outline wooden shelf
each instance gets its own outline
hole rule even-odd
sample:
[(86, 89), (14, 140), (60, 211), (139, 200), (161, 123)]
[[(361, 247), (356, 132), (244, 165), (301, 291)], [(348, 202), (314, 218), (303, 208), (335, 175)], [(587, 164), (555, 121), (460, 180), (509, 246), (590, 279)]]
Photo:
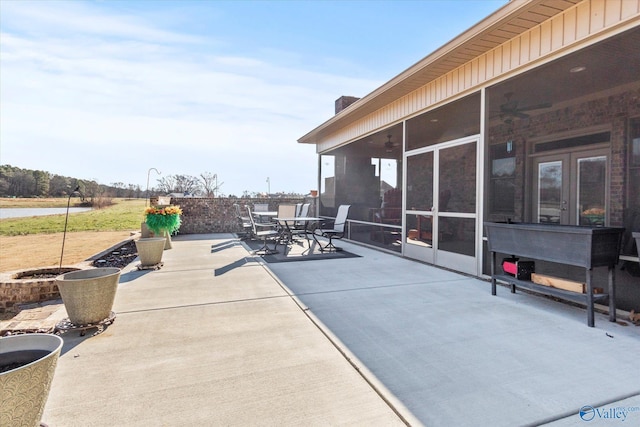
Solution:
[[(574, 292), (543, 285), (540, 285), (527, 280), (521, 280), (509, 275), (503, 274), (495, 274), (495, 279), (508, 283), (508, 284), (527, 289), (534, 292), (556, 297), (562, 299), (587, 305), (588, 303), (587, 294)], [(602, 301), (607, 299), (609, 295), (605, 293), (600, 294), (593, 294), (593, 301), (596, 302)]]

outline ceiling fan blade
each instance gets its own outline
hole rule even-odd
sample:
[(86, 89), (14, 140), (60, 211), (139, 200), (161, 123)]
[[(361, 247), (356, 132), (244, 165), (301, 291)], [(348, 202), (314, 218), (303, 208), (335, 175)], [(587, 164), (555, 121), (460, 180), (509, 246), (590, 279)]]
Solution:
[(523, 107), (516, 110), (520, 111), (529, 111), (539, 109), (549, 108), (553, 105), (550, 103), (543, 103), (539, 104), (525, 107)]
[(505, 103), (500, 105), (500, 110), (504, 112), (511, 111), (513, 111), (517, 109), (518, 101), (509, 101)]

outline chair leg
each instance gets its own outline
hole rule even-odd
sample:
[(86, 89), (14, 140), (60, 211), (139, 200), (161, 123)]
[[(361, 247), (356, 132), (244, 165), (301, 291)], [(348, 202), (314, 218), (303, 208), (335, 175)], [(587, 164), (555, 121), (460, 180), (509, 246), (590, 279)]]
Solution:
[(326, 236), (329, 238), (329, 243), (324, 246), (320, 245), (320, 251), (323, 252), (327, 251), (328, 252), (335, 252), (342, 251), (342, 248), (334, 246), (332, 239), (335, 236), (331, 235)]
[(267, 255), (278, 253), (277, 248), (277, 240), (274, 240), (274, 248), (270, 249), (267, 244), (267, 238), (263, 239), (263, 243), (262, 247), (254, 251), (254, 254)]

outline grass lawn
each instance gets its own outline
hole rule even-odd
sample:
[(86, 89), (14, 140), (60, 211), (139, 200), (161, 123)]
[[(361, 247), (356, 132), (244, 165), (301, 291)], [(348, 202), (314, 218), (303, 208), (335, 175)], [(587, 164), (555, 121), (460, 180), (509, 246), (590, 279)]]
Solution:
[[(140, 225), (144, 218), (145, 199), (114, 199), (114, 205), (99, 209), (94, 209), (90, 211), (70, 214), (67, 225), (67, 232), (86, 231), (122, 231), (139, 229)], [(65, 214), (35, 217), (19, 218), (9, 218), (0, 220), (0, 236), (13, 236), (64, 232)], [(4, 200), (14, 200), (14, 207), (19, 204), (18, 200), (59, 200), (57, 199), (2, 199)], [(18, 207), (31, 207), (26, 202)], [(38, 207), (59, 207), (61, 206), (41, 205)], [(62, 207), (66, 207), (66, 198), (64, 202)], [(10, 207), (3, 204), (0, 207)]]
[[(63, 265), (72, 265), (80, 262), (127, 239), (133, 231), (139, 231), (144, 218), (145, 199), (113, 199), (116, 203), (111, 206), (86, 212), (69, 214), (64, 252)], [(0, 220), (0, 272), (39, 268), (58, 264), (60, 260), (65, 218), (65, 214), (24, 218), (9, 218)], [(1, 199), (0, 207), (66, 207), (67, 199)], [(44, 200), (53, 200), (57, 202), (33, 205), (34, 200), (39, 203)], [(11, 206), (6, 205), (7, 200), (11, 202)], [(55, 205), (61, 201), (63, 205)]]

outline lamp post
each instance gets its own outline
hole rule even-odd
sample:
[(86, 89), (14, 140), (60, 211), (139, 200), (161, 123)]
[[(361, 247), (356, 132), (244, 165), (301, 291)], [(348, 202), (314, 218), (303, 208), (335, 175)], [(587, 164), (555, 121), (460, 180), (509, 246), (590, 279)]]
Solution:
[(149, 201), (149, 186), (150, 174), (152, 170), (156, 172), (159, 176), (162, 173), (155, 168), (150, 168), (148, 171), (147, 181), (146, 190), (146, 196), (145, 207), (147, 204), (148, 199)]
[(70, 200), (72, 196), (80, 190), (80, 186), (79, 185), (69, 194), (68, 199), (68, 201), (66, 211), (65, 222), (63, 236), (62, 246), (61, 251), (61, 255), (59, 265), (59, 269), (58, 271), (61, 275), (64, 250), (67, 228), (69, 212), (70, 204)]

